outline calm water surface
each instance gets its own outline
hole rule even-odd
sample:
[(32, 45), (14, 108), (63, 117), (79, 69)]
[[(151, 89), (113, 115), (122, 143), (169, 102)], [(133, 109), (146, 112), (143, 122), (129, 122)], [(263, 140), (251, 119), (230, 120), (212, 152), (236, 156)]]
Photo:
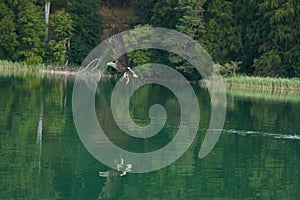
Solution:
[[(247, 91), (243, 94), (228, 90), (227, 101), (227, 115), (224, 128), (220, 139), (211, 153), (203, 159), (199, 159), (197, 156), (209, 123), (210, 111), (210, 97), (205, 89), (195, 89), (200, 104), (201, 116), (200, 126), (196, 140), (185, 154), (170, 166), (154, 172), (142, 174), (134, 174), (130, 173), (121, 177), (91, 156), (81, 142), (75, 128), (72, 113), (72, 89), (75, 78), (57, 77), (49, 77), (38, 75), (0, 75), (0, 199), (79, 199), (162, 200), (184, 199), (182, 200), (214, 199), (300, 199), (300, 176), (299, 172), (300, 162), (300, 97), (294, 94), (290, 97), (286, 94), (268, 94), (252, 97)], [(110, 95), (115, 83), (114, 79), (100, 82), (98, 88), (101, 92), (96, 98), (96, 109), (99, 122), (112, 141), (119, 146), (130, 151), (141, 152), (153, 151), (166, 145), (175, 136), (178, 126), (180, 111), (176, 98), (165, 88), (155, 85), (149, 85), (141, 88), (132, 96), (131, 111), (132, 117), (136, 123), (141, 125), (149, 123), (148, 108), (155, 103), (160, 103), (167, 109), (168, 119), (162, 132), (150, 139), (136, 139), (122, 133), (115, 124), (110, 110)], [(99, 171), (111, 173), (107, 178), (99, 176)]]

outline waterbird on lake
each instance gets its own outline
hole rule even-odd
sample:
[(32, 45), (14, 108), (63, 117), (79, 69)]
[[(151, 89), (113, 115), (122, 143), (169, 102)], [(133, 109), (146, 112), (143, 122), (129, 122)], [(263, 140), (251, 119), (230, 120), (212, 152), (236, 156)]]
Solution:
[(108, 62), (107, 65), (112, 67), (118, 71), (123, 72), (123, 79), (127, 79), (126, 84), (128, 84), (131, 76), (135, 78), (139, 78), (138, 77), (134, 71), (132, 70), (130, 66), (129, 66), (127, 53), (122, 54), (122, 52), (125, 52), (125, 45), (121, 35), (116, 33), (119, 33), (118, 27), (115, 25), (113, 25), (110, 31), (110, 33), (109, 35), (111, 36), (108, 40), (113, 52), (116, 59), (116, 62)]
[(117, 166), (117, 171), (122, 173), (120, 173), (120, 176), (123, 176), (127, 174), (127, 172), (130, 172), (132, 168), (132, 164), (124, 164), (124, 160), (125, 159), (121, 158), (121, 163), (118, 163)]
[(132, 168), (132, 164), (128, 164), (128, 162), (126, 165), (123, 158), (121, 158), (121, 162), (116, 164), (116, 170), (113, 170), (105, 172), (99, 172), (99, 176), (103, 177), (116, 176), (123, 176), (127, 174), (127, 172), (130, 172)]

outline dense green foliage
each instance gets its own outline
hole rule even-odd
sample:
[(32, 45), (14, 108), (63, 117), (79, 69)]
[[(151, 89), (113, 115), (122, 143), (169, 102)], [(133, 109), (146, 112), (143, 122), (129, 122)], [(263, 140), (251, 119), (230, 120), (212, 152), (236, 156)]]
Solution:
[(73, 26), (73, 22), (69, 14), (64, 11), (66, 10), (62, 9), (53, 14), (50, 26), (50, 27), (52, 31), (50, 38), (52, 39), (48, 42), (49, 46), (52, 51), (50, 51), (50, 56), (49, 54), (50, 60), (54, 60), (55, 63), (64, 63), (68, 52), (68, 48), (66, 48), (67, 43), (68, 43), (70, 38), (71, 38), (73, 30), (74, 30)]
[[(277, 1), (266, 0), (262, 2), (257, 0), (245, 1), (235, 1), (213, 0), (202, 1), (184, 0), (162, 1), (143, 1), (135, 0), (137, 13), (142, 15), (141, 23), (146, 23), (155, 26), (160, 26), (168, 28), (174, 28), (188, 35), (203, 44), (213, 58), (224, 70), (228, 74), (235, 75), (237, 71), (228, 71), (231, 69), (239, 69), (239, 73), (251, 75), (278, 77), (299, 77), (300, 63), (299, 59), (300, 41), (300, 18), (299, 14), (300, 4), (293, 0), (275, 0)], [(185, 63), (177, 60), (177, 68), (188, 74), (194, 73)], [(231, 66), (232, 63), (239, 63), (239, 66)]]
[[(16, 28), (16, 24), (14, 21), (14, 14), (12, 10), (3, 2), (0, 2), (0, 58), (11, 58), (13, 55), (15, 51), (16, 46), (18, 45), (17, 39)], [(6, 45), (9, 44), (11, 45)]]
[(101, 32), (101, 18), (98, 13), (100, 8), (100, 0), (73, 0), (71, 4), (69, 4), (68, 11), (70, 12), (72, 20), (74, 21), (75, 26), (75, 33), (71, 39), (71, 45), (73, 46), (71, 50), (70, 58), (72, 62), (79, 65), (87, 55), (90, 51), (98, 45), (100, 41), (99, 37)]
[(299, 51), (300, 45), (299, 40), (300, 28), (299, 24), (300, 20), (299, 12), (300, 6), (297, 1), (291, 0), (266, 0), (262, 2), (257, 0), (249, 1), (234, 1), (212, 0), (207, 3), (206, 23), (207, 29), (206, 45), (215, 60), (223, 64), (233, 61), (242, 61), (241, 68), (241, 72), (263, 76), (270, 76), (275, 77), (282, 76), (286, 77), (299, 76), (300, 65), (299, 58)]
[[(220, 72), (225, 71), (225, 75), (242, 74), (275, 77), (300, 77), (300, 17), (299, 13), (300, 5), (296, 0), (266, 0), (262, 1), (256, 0), (247, 1), (201, 0), (151, 0), (147, 1), (137, 0), (114, 0), (109, 2), (114, 7), (124, 8), (129, 7), (133, 8), (137, 17), (134, 23), (129, 24), (132, 28), (137, 25), (148, 25), (175, 29), (186, 34), (203, 45), (221, 68)], [(59, 65), (67, 64), (68, 60), (75, 65), (80, 65), (84, 57), (98, 44), (104, 22), (99, 13), (103, 0), (51, 0), (51, 5), (49, 27), (49, 34), (45, 31), (47, 27), (43, 13), (45, 1), (29, 0), (5, 0), (0, 3), (0, 59), (24, 62), (28, 64), (49, 63)], [(193, 70), (186, 62), (174, 56), (147, 50), (133, 53), (131, 55), (133, 65), (149, 62), (153, 57), (165, 64), (170, 64), (191, 79), (198, 79)], [(232, 63), (240, 63), (232, 68)]]
[(39, 64), (41, 63), (59, 65), (64, 65), (68, 64), (69, 57), (72, 64), (79, 65), (86, 55), (100, 42), (99, 38), (101, 31), (101, 17), (98, 13), (100, 6), (100, 1), (88, 0), (49, 0), (51, 5), (50, 12), (50, 22), (46, 25), (44, 9), (45, 9), (44, 1), (30, 0), (19, 0), (15, 1), (7, 0), (0, 3), (0, 59), (22, 62), (29, 64)]

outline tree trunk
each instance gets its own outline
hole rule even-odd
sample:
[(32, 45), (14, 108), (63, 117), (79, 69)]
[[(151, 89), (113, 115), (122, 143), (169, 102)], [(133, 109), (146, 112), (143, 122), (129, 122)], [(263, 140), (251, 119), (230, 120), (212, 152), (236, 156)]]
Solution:
[(46, 1), (45, 4), (45, 18), (46, 30), (45, 30), (46, 32), (45, 41), (48, 41), (48, 31), (49, 27), (47, 26), (49, 26), (49, 22), (50, 8), (51, 4), (50, 1)]

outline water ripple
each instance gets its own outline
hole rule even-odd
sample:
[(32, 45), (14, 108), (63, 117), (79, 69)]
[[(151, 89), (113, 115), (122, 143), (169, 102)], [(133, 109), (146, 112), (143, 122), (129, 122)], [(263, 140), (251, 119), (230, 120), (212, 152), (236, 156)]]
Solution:
[[(295, 135), (285, 134), (279, 134), (264, 132), (255, 131), (241, 130), (227, 129), (229, 130), (223, 129), (222, 128), (222, 133), (225, 134), (236, 134), (244, 136), (250, 135), (257, 136), (269, 136), (273, 137), (277, 139), (291, 139), (298, 140), (300, 139), (300, 135), (294, 134)], [(220, 131), (218, 130), (217, 130), (215, 131)]]

